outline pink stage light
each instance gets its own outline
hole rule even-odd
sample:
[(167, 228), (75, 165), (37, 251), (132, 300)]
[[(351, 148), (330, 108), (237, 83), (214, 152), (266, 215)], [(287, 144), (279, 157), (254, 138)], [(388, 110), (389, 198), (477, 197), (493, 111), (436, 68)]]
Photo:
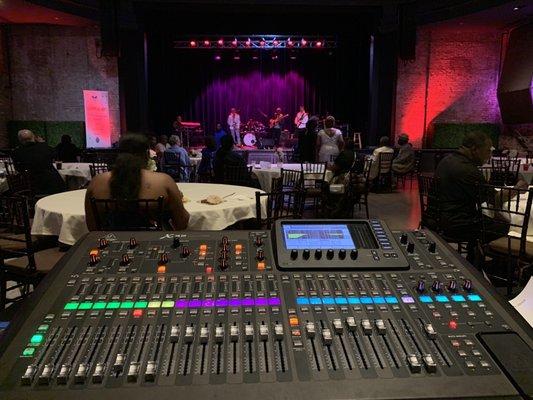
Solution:
[(303, 37), (301, 40), (301, 46), (303, 47), (307, 46), (307, 42)]
[(287, 41), (287, 47), (293, 47), (294, 45), (294, 43), (291, 39), (290, 37)]
[(238, 43), (237, 39), (235, 38), (232, 42), (232, 46), (235, 47), (237, 47)]
[(323, 42), (321, 41), (317, 41), (315, 44), (315, 45), (317, 48), (321, 48), (323, 46)]
[(210, 45), (210, 41), (208, 40), (204, 40), (203, 44), (205, 45), (203, 46), (209, 47)]
[(279, 41), (275, 39), (273, 42), (273, 46), (276, 47), (279, 45)]
[(252, 42), (251, 43), (251, 39), (249, 37), (246, 42), (245, 41), (246, 47), (250, 47)]
[(221, 55), (217, 54), (214, 56), (214, 60), (216, 61), (220, 61), (221, 59)]
[(223, 46), (224, 45), (224, 41), (223, 39), (219, 39), (217, 42), (219, 46)]
[(266, 43), (264, 39), (262, 39), (259, 44), (260, 44), (261, 47), (264, 47)]
[(190, 43), (190, 47), (195, 47), (197, 46), (197, 42), (193, 40), (191, 40)]

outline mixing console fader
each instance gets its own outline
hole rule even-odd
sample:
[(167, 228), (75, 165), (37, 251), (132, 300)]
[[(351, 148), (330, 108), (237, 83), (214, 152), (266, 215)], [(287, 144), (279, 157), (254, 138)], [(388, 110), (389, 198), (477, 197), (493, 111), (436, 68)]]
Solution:
[(411, 232), (392, 232), (379, 220), (326, 221), (278, 221), (273, 231), (171, 232), (92, 232), (71, 249), (35, 292), (0, 341), (0, 399), (108, 399), (122, 394), (131, 398), (284, 398), (327, 399), (530, 398), (533, 394), (533, 336), (527, 323), (490, 289), (479, 274), (435, 235), (423, 230)]

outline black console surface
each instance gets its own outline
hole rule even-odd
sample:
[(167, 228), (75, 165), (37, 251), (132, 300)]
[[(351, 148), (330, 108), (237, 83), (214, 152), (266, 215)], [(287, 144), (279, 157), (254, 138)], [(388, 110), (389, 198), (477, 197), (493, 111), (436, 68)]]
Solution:
[(74, 247), (32, 295), (0, 340), (0, 399), (113, 399), (124, 395), (132, 399), (219, 398), (352, 399), (451, 399), (526, 398), (531, 395), (531, 351), (533, 339), (529, 325), (485, 283), (483, 278), (437, 236), (427, 231), (398, 232), (389, 230), (382, 221), (280, 221), (272, 231), (90, 233)]

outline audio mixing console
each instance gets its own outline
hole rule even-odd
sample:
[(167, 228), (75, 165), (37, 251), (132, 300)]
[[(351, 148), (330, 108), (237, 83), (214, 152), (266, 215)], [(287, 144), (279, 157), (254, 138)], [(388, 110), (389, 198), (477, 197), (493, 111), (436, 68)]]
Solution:
[(284, 398), (288, 399), (527, 398), (533, 395), (533, 336), (527, 323), (490, 288), (479, 274), (435, 235), (428, 231), (394, 232), (379, 220), (325, 221), (278, 221), (273, 231), (169, 232), (92, 232), (76, 244), (40, 285), (0, 341), (0, 399), (109, 399), (127, 395), (130, 399), (211, 398)]

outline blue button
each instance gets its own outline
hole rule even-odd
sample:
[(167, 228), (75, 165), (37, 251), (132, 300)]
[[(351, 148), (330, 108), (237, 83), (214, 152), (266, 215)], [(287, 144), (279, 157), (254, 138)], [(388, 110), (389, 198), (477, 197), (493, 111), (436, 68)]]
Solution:
[(309, 305), (309, 299), (305, 297), (299, 297), (296, 299), (297, 305)]
[(330, 305), (335, 304), (335, 302), (333, 298), (331, 297), (325, 297), (323, 298), (322, 299), (322, 303), (325, 305)]
[(336, 297), (335, 299), (335, 303), (338, 304), (347, 304), (348, 302), (347, 298), (343, 297)]
[(475, 294), (471, 294), (467, 296), (470, 301), (477, 302), (482, 301), (482, 299), (479, 295)]
[(360, 299), (357, 297), (348, 297), (348, 303), (351, 304), (360, 304)]
[(385, 298), (383, 297), (373, 297), (373, 300), (375, 304), (384, 304), (385, 302)]
[(458, 302), (462, 302), (466, 301), (466, 300), (463, 295), (452, 295), (451, 297), (453, 301)]
[(439, 295), (435, 296), (436, 301), (439, 302), (449, 302), (449, 300), (447, 296), (443, 295)]
[(424, 296), (420, 296), (419, 299), (422, 303), (432, 303), (433, 301), (431, 297), (432, 296), (422, 295)]
[(385, 300), (387, 304), (396, 304), (398, 303), (398, 299), (394, 297), (390, 296), (386, 296), (388, 297), (385, 297)]
[(361, 297), (361, 299), (360, 299), (362, 304), (372, 304), (373, 302), (372, 298), (368, 297)]
[(317, 297), (314, 297), (310, 298), (310, 304), (314, 305), (318, 305), (322, 304), (321, 299)]

